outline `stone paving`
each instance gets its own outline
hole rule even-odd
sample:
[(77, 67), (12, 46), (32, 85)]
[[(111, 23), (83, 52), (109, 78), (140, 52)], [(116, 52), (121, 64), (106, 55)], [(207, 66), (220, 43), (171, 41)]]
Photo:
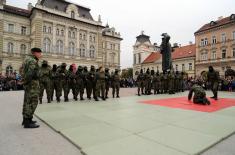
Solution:
[[(129, 96), (133, 90), (127, 89), (126, 93), (122, 94), (129, 97), (123, 97), (119, 99), (110, 99), (105, 102), (101, 101), (97, 102), (86, 100), (82, 102), (76, 102), (47, 104), (40, 105), (37, 110), (36, 115), (53, 129), (61, 134), (75, 145), (81, 149), (84, 154), (91, 155), (159, 155), (170, 155), (199, 154), (231, 135), (235, 132), (235, 107), (228, 108), (213, 113), (209, 113), (171, 108), (154, 105), (150, 105), (141, 103), (139, 101), (187, 96), (187, 92), (170, 96), (168, 95), (134, 96)], [(220, 93), (221, 96), (228, 98), (235, 98), (234, 93)], [(210, 150), (204, 153), (208, 154), (214, 150)], [(227, 153), (234, 153), (232, 149)], [(213, 154), (220, 152), (217, 149)]]

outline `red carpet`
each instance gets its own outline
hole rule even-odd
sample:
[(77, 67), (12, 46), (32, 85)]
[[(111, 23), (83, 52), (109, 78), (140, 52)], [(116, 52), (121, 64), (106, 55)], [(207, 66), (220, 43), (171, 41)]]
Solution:
[(143, 103), (162, 106), (173, 108), (183, 109), (190, 110), (205, 112), (213, 112), (233, 106), (235, 106), (235, 99), (222, 98), (218, 98), (220, 99), (216, 101), (212, 99), (208, 99), (211, 101), (211, 105), (201, 105), (193, 104), (193, 102), (187, 100), (187, 97), (181, 97), (177, 98), (173, 98), (156, 100), (140, 101)]

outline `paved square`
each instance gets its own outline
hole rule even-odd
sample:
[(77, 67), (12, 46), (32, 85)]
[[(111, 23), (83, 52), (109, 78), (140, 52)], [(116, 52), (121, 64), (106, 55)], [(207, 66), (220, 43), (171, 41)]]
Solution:
[[(138, 96), (123, 97), (119, 99), (109, 99), (105, 102), (102, 101), (98, 102), (90, 101), (62, 103), (44, 104), (39, 106), (35, 114), (54, 129), (69, 139), (75, 144), (80, 147), (85, 154), (92, 155), (141, 155), (145, 154), (150, 155), (170, 155), (197, 154), (202, 152), (235, 132), (235, 107), (231, 107), (211, 113), (166, 107), (157, 105), (139, 103), (142, 101), (147, 101), (151, 100), (175, 98), (185, 96), (186, 99), (186, 93), (171, 95), (173, 96), (165, 95)], [(233, 98), (233, 95), (223, 93), (223, 96), (227, 98)]]

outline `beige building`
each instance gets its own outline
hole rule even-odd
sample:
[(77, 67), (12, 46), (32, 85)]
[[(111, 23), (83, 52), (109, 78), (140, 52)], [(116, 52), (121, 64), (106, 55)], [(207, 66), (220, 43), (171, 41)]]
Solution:
[[(191, 44), (191, 42), (189, 45), (176, 48), (175, 48), (173, 53), (172, 54), (172, 62), (174, 70), (182, 72), (183, 71), (187, 73), (189, 77), (194, 77), (195, 75), (195, 63), (196, 51), (195, 44)], [(144, 60), (142, 64), (142, 68), (144, 72), (149, 68), (151, 70), (162, 72), (162, 57), (159, 51), (155, 52), (153, 52)]]
[(235, 14), (233, 14), (228, 17), (225, 18), (221, 17), (217, 20), (215, 21), (211, 21), (211, 22), (204, 25), (196, 32), (195, 31), (196, 49), (196, 74), (199, 75), (204, 71), (207, 71), (210, 65), (220, 72), (220, 75), (224, 75), (224, 73), (227, 67), (232, 67), (230, 68), (235, 69)]
[(133, 66), (133, 74), (134, 74), (142, 68), (142, 64), (147, 57), (153, 52), (157, 50), (158, 47), (151, 43), (150, 38), (150, 36), (145, 35), (143, 31), (142, 31), (140, 35), (136, 37), (136, 42), (134, 46), (133, 47), (133, 61), (134, 59)]
[(111, 28), (107, 25), (106, 27), (102, 26), (101, 16), (99, 16), (97, 21), (91, 16), (89, 8), (63, 0), (38, 0), (38, 1), (34, 8), (30, 2), (27, 10), (12, 6), (6, 5), (6, 0), (0, 0), (0, 35), (2, 36), (0, 39), (0, 73), (9, 73), (16, 70), (18, 72), (26, 55), (28, 55), (32, 47), (40, 47), (43, 51), (43, 59), (48, 60), (51, 65), (55, 64), (59, 65), (63, 62), (70, 64), (75, 64), (85, 66), (93, 65), (97, 67), (102, 65), (113, 70), (120, 67), (120, 44), (122, 39), (119, 33), (115, 32), (115, 28)]

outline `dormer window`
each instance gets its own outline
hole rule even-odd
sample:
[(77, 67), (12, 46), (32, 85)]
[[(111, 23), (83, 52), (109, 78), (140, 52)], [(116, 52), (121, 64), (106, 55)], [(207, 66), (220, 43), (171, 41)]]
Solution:
[(210, 26), (212, 26), (216, 25), (216, 22), (215, 21), (211, 21), (210, 24)]
[(235, 20), (235, 14), (233, 14), (230, 16), (230, 20)]
[(75, 19), (75, 12), (73, 11), (71, 11), (71, 18), (74, 19)]

